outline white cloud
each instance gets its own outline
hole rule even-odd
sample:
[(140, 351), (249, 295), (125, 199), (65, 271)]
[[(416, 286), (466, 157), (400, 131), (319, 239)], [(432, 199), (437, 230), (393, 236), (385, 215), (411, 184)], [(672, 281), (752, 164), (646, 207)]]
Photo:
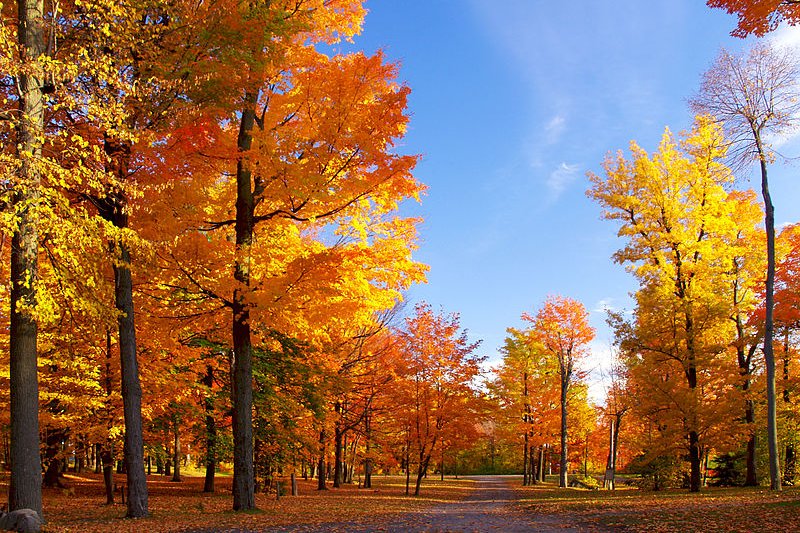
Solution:
[(581, 368), (588, 373), (586, 381), (590, 398), (594, 403), (599, 404), (604, 403), (607, 393), (607, 387), (609, 386), (608, 375), (612, 365), (614, 356), (612, 347), (609, 343), (595, 339), (590, 344), (590, 348), (589, 355), (582, 361)]
[(593, 306), (592, 313), (599, 313), (605, 315), (607, 311), (617, 311), (618, 309), (614, 304), (615, 298), (608, 297), (600, 300)]
[(566, 129), (566, 120), (564, 116), (560, 114), (557, 114), (550, 119), (545, 126), (544, 130), (545, 136), (545, 144), (552, 145), (557, 143)]
[(551, 200), (554, 201), (567, 189), (567, 187), (577, 179), (580, 169), (580, 165), (576, 164), (569, 164), (563, 161), (555, 170), (551, 172), (546, 182), (549, 191), (551, 196)]
[(781, 24), (775, 31), (770, 33), (767, 38), (773, 46), (781, 48), (797, 49), (800, 45), (800, 27), (796, 26), (792, 26), (785, 24)]

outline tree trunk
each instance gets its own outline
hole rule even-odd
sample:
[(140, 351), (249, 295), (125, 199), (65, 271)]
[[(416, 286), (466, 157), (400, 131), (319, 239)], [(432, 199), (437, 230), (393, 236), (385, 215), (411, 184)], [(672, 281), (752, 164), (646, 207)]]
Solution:
[[(341, 488), (343, 477), (343, 432), (338, 418), (334, 430), (334, 464), (333, 487), (336, 488)], [(337, 419), (340, 409), (338, 402), (335, 408), (337, 415)]]
[(529, 486), (529, 462), (528, 458), (529, 448), (529, 443), (528, 445), (529, 438), (527, 428), (526, 428), (524, 436), (523, 462), (523, 486)]
[(759, 132), (754, 131), (757, 149), (760, 162), (762, 195), (765, 209), (765, 227), (767, 239), (767, 268), (765, 292), (764, 346), (763, 350), (766, 370), (767, 400), (767, 423), (768, 449), (771, 490), (781, 491), (780, 467), (778, 449), (777, 411), (775, 361), (773, 343), (774, 319), (775, 242), (774, 209), (769, 190), (766, 161), (766, 155), (764, 151)]
[(107, 442), (101, 453), (101, 457), (104, 483), (106, 494), (106, 505), (114, 505), (113, 469), (113, 455), (110, 442)]
[(419, 496), (420, 492), (421, 484), (422, 479), (426, 476), (428, 464), (430, 460), (430, 454), (425, 454), (424, 450), (420, 452), (420, 460), (418, 468), (415, 485), (414, 496)]
[[(793, 435), (788, 435), (785, 447), (785, 456), (784, 483), (788, 485), (794, 485), (794, 480), (796, 473), (796, 464), (795, 439)], [(786, 408), (791, 408), (791, 401), (789, 379), (790, 379), (789, 354), (789, 331), (787, 326), (785, 334), (784, 341), (783, 376), (783, 400)]]
[(405, 452), (405, 471), (406, 477), (405, 490), (405, 494), (409, 496), (410, 488), (410, 444), (409, 439), (407, 434), (407, 439)]
[[(234, 290), (232, 302), (232, 332), (234, 352), (233, 395), (234, 478), (233, 483), (233, 510), (250, 510), (255, 508), (254, 485), (252, 407), (253, 398), (252, 381), (252, 352), (250, 318), (250, 309), (247, 301), (247, 292), (250, 286), (250, 249), (254, 234), (254, 217), (255, 203), (251, 181), (252, 175), (245, 158), (239, 157), (236, 174), (236, 218), (235, 229), (236, 253), (234, 277), (238, 285)], [(250, 150), (252, 142), (252, 132), (255, 122), (255, 108), (257, 97), (256, 92), (246, 91), (237, 144), (240, 154), (244, 154)]]
[(560, 444), (561, 448), (560, 455), (559, 487), (563, 488), (567, 487), (568, 471), (568, 457), (567, 442), (568, 438), (567, 417), (567, 395), (569, 384), (569, 374), (561, 377), (561, 393), (560, 397), (561, 411), (560, 438)]
[(35, 211), (39, 200), (40, 177), (35, 160), (41, 158), (41, 142), (39, 138), (43, 135), (44, 105), (41, 89), (43, 75), (37, 59), (46, 51), (42, 24), (43, 0), (20, 0), (18, 4), (18, 41), (25, 67), (18, 76), (20, 121), (18, 125), (17, 152), (20, 162), (14, 196), (14, 207), (17, 225), (12, 237), (11, 255), (10, 328), (10, 451), (11, 473), (9, 488), (9, 510), (30, 508), (42, 516), (41, 467), (39, 451), (39, 424), (38, 420), (39, 400), (37, 358), (37, 323), (27, 310), (36, 308), (36, 297), (38, 241), (37, 215)]
[(173, 460), (174, 466), (173, 475), (171, 479), (172, 482), (182, 482), (181, 471), (181, 446), (178, 421), (177, 417), (173, 417), (173, 435), (174, 439), (173, 444)]
[(372, 489), (372, 469), (373, 469), (371, 453), (371, 417), (369, 413), (365, 417), (365, 451), (364, 474), (364, 480), (363, 487), (367, 489)]
[(216, 426), (214, 414), (214, 400), (212, 394), (212, 390), (214, 374), (214, 370), (212, 366), (208, 364), (206, 374), (202, 381), (207, 390), (207, 395), (204, 400), (206, 435), (206, 455), (205, 466), (206, 468), (203, 492), (209, 493), (213, 493), (215, 489), (216, 451)]
[(64, 486), (61, 480), (61, 472), (62, 460), (59, 454), (62, 440), (65, 436), (64, 430), (55, 430), (49, 429), (45, 431), (46, 435), (45, 442), (46, 446), (45, 453), (47, 465), (43, 482), (45, 486), (51, 488), (56, 487), (63, 488)]
[(539, 482), (543, 483), (546, 481), (546, 477), (547, 473), (545, 468), (547, 464), (547, 453), (548, 445), (546, 444), (539, 448), (538, 469), (538, 478)]
[(319, 439), (320, 451), (318, 461), (318, 490), (327, 490), (326, 481), (326, 469), (325, 471), (326, 463), (325, 459), (326, 453), (326, 434), (325, 429), (321, 430)]
[[(119, 311), (118, 322), (121, 380), (121, 389), (125, 430), (124, 441), (124, 462), (128, 478), (127, 483), (128, 496), (126, 517), (132, 518), (148, 516), (148, 499), (144, 460), (143, 427), (141, 413), (142, 392), (139, 378), (132, 284), (130, 249), (124, 242), (114, 242), (112, 247), (116, 256), (113, 266), (115, 285), (115, 307)], [(129, 142), (116, 140), (106, 135), (104, 142), (104, 150), (109, 159), (108, 168), (121, 184), (128, 178), (131, 149)], [(113, 223), (116, 228), (126, 229), (129, 225), (126, 199), (123, 192), (115, 190), (96, 203), (103, 218)]]

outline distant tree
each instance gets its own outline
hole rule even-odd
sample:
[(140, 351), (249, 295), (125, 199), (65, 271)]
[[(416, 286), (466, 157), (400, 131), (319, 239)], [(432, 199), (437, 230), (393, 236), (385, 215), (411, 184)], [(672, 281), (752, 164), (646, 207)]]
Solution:
[(522, 318), (533, 323), (533, 335), (541, 345), (557, 362), (557, 369), (560, 380), (561, 425), (560, 438), (561, 449), (559, 487), (567, 487), (568, 453), (568, 393), (579, 375), (576, 365), (582, 358), (588, 354), (589, 344), (594, 338), (595, 330), (588, 325), (588, 314), (583, 304), (575, 300), (560, 296), (553, 296), (548, 298), (535, 316), (523, 314)]
[(738, 165), (757, 161), (760, 169), (762, 197), (764, 202), (767, 243), (767, 267), (765, 296), (764, 353), (766, 367), (768, 440), (771, 489), (781, 490), (776, 414), (775, 365), (773, 345), (774, 319), (775, 242), (774, 209), (769, 189), (767, 166), (776, 156), (767, 136), (784, 134), (797, 127), (800, 110), (800, 86), (798, 80), (800, 69), (797, 59), (789, 50), (772, 48), (768, 44), (760, 43), (753, 47), (746, 56), (736, 56), (723, 50), (713, 65), (704, 75), (699, 94), (690, 101), (695, 112), (710, 114), (722, 123), (732, 144), (731, 153)]
[(474, 380), (479, 374), (483, 358), (474, 354), (480, 342), (469, 343), (466, 331), (461, 329), (459, 318), (457, 314), (445, 315), (435, 313), (427, 303), (417, 304), (413, 316), (407, 318), (405, 327), (401, 333), (401, 348), (404, 360), (399, 367), (398, 399), (410, 417), (410, 434), (418, 461), (414, 495), (419, 495), (422, 479), (426, 476), (431, 459), (440, 448), (452, 428), (464, 424), (476, 424), (474, 403), (477, 396), (474, 390)]

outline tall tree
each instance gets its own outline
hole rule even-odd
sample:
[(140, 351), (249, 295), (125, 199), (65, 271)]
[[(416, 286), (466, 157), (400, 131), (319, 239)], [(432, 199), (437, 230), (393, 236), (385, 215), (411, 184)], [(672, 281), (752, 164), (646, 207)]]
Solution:
[(731, 246), (739, 232), (739, 196), (726, 193), (723, 187), (733, 180), (730, 170), (720, 162), (726, 152), (721, 130), (706, 117), (701, 117), (679, 145), (667, 130), (657, 152), (652, 157), (632, 142), (633, 159), (627, 162), (621, 154), (606, 161), (606, 180), (592, 174), (593, 187), (588, 193), (605, 208), (605, 218), (621, 221), (619, 235), (627, 238), (627, 245), (615, 254), (616, 261), (628, 264), (641, 283), (636, 298), (637, 305), (633, 325), (617, 324), (617, 332), (623, 354), (627, 356), (632, 381), (639, 386), (643, 397), (641, 405), (662, 418), (672, 416), (669, 424), (660, 423), (665, 437), (673, 445), (681, 432), (688, 443), (690, 466), (690, 491), (700, 491), (701, 481), (702, 440), (722, 418), (726, 404), (713, 398), (729, 398), (731, 364), (722, 356), (733, 335), (729, 333), (732, 299), (731, 267), (735, 253)]
[(37, 210), (40, 199), (40, 162), (44, 129), (44, 100), (43, 89), (45, 85), (42, 57), (45, 53), (44, 12), (44, 0), (25, 0), (18, 2), (17, 35), (20, 53), (20, 66), (16, 74), (19, 111), (17, 146), (18, 170), (13, 185), (12, 204), (16, 219), (11, 246), (10, 344), (11, 461), (12, 468), (9, 492), (9, 506), (11, 510), (29, 508), (42, 515), (41, 468), (39, 453), (39, 424), (38, 420), (39, 398), (37, 370), (37, 324), (34, 312), (36, 308), (38, 239)]
[(594, 338), (595, 330), (588, 325), (588, 314), (583, 304), (573, 299), (560, 296), (552, 296), (547, 298), (544, 304), (535, 316), (523, 314), (522, 319), (532, 322), (534, 336), (545, 350), (556, 360), (560, 384), (560, 402), (561, 414), (560, 443), (561, 447), (560, 456), (559, 487), (567, 487), (568, 461), (568, 400), (570, 389), (575, 383), (580, 373), (576, 365), (588, 354), (589, 344)]
[(780, 135), (797, 126), (800, 109), (800, 86), (797, 81), (800, 74), (797, 58), (787, 49), (774, 49), (764, 42), (754, 46), (746, 56), (736, 56), (723, 49), (713, 65), (704, 75), (699, 93), (690, 103), (697, 112), (710, 114), (722, 123), (732, 144), (731, 154), (741, 163), (757, 162), (760, 170), (762, 196), (764, 203), (767, 244), (766, 302), (764, 332), (764, 353), (766, 370), (769, 465), (772, 490), (781, 490), (778, 444), (775, 380), (775, 361), (773, 344), (774, 324), (775, 236), (774, 209), (768, 183), (768, 163), (776, 157), (768, 140), (770, 136)]

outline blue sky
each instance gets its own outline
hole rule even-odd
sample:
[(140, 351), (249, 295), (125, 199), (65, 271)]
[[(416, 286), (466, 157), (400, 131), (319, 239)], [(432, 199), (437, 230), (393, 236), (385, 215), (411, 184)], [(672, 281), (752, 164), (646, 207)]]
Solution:
[[(703, 0), (635, 0), (555, 2), (535, 0), (370, 0), (363, 34), (355, 38), (355, 48), (370, 51), (383, 48), (388, 58), (401, 64), (400, 78), (412, 88), (410, 100), (411, 124), (400, 150), (423, 155), (415, 175), (430, 188), (421, 205), (404, 207), (404, 213), (424, 216), (418, 259), (431, 266), (428, 284), (415, 287), (407, 294), (412, 303), (423, 299), (447, 312), (458, 312), (472, 339), (483, 339), (482, 352), (496, 364), (507, 326), (521, 326), (520, 313), (535, 311), (548, 294), (561, 294), (583, 301), (598, 332), (591, 367), (606, 365), (612, 337), (605, 325), (605, 307), (629, 308), (634, 278), (610, 260), (612, 253), (622, 245), (615, 224), (600, 219), (600, 209), (585, 197), (588, 171), (600, 173), (606, 153), (627, 148), (631, 139), (653, 151), (667, 125), (676, 133), (692, 123), (686, 101), (697, 90), (701, 76), (722, 47), (738, 51), (749, 43), (729, 36), (736, 18), (706, 7)], [(778, 223), (800, 220), (800, 196), (793, 181), (798, 167), (778, 166), (771, 176)], [(783, 29), (774, 38), (795, 42), (798, 31)], [(800, 155), (792, 141), (784, 147), (788, 154)], [(757, 182), (744, 179), (740, 187), (754, 187)]]

